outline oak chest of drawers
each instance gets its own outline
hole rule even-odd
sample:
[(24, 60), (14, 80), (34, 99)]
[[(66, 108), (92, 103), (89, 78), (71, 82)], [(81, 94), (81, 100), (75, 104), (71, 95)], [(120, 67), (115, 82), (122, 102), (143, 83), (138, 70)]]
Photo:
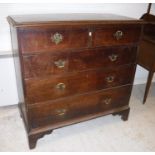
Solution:
[(141, 31), (142, 21), (114, 15), (92, 14), (58, 14), (56, 15), (46, 15), (12, 16), (7, 18), (11, 29), (12, 45), (15, 63), (17, 81), (19, 98), (19, 106), (25, 125), (28, 135), (29, 145), (30, 149), (35, 147), (37, 139), (57, 128), (109, 114), (120, 114), (123, 120), (127, 120), (129, 112), (129, 102), (135, 73), (137, 52)]

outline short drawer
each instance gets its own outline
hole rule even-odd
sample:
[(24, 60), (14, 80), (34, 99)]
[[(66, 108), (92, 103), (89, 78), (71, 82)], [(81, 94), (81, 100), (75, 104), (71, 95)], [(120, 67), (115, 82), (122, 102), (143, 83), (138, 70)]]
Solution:
[(89, 39), (88, 30), (87, 28), (71, 29), (61, 29), (63, 28), (57, 29), (47, 28), (43, 28), (33, 27), (35, 28), (23, 29), (25, 28), (20, 28), (19, 32), (19, 36), (20, 48), (21, 52), (25, 53), (34, 52), (51, 52), (54, 50), (59, 50), (64, 51), (65, 49), (76, 48), (83, 48), (88, 46)]
[(29, 107), (28, 110), (28, 114), (30, 119), (30, 123), (32, 128), (35, 128), (52, 124), (57, 124), (77, 118), (86, 116), (87, 115), (95, 114), (99, 112), (102, 112), (110, 110), (115, 110), (115, 108), (117, 108), (128, 105), (131, 92), (131, 85), (122, 87), (119, 88), (111, 89), (104, 91), (99, 91), (95, 93), (90, 93), (85, 95), (70, 97), (66, 99), (64, 99), (53, 101), (48, 101), (48, 102), (35, 105)]
[(141, 26), (139, 25), (108, 25), (103, 27), (97, 28), (95, 29), (93, 35), (93, 47), (100, 46), (117, 45), (134, 44), (138, 42), (140, 38), (141, 28)]
[(114, 47), (97, 49), (83, 50), (78, 51), (74, 52), (70, 52), (63, 53), (65, 52), (55, 54), (47, 53), (38, 54), (32, 55), (28, 55), (23, 57), (24, 74), (25, 78), (39, 77), (43, 77), (49, 75), (63, 74), (69, 72), (79, 71), (93, 69), (101, 68), (105, 69), (108, 68), (115, 67), (127, 64), (135, 63), (137, 52), (137, 47), (135, 46), (131, 47), (125, 46), (120, 46), (118, 47)]
[(57, 99), (63, 97), (68, 97), (68, 96), (80, 94), (92, 91), (119, 86), (123, 85), (130, 84), (132, 83), (135, 70), (135, 65), (131, 65), (129, 66), (116, 68), (108, 70), (97, 70), (81, 72), (77, 72), (60, 76), (54, 76), (46, 78), (37, 78), (29, 79), (25, 80), (25, 84), (26, 96), (27, 103), (32, 104), (37, 102), (41, 102), (43, 101)]

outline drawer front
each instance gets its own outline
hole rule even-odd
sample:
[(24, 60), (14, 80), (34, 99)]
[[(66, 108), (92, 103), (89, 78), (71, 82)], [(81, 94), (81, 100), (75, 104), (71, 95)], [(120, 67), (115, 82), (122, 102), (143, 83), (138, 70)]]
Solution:
[(113, 25), (109, 25), (106, 27), (97, 28), (94, 30), (93, 39), (93, 46), (99, 46), (116, 45), (130, 44), (134, 43), (134, 44), (139, 41), (141, 30), (141, 26), (135, 25)]
[(113, 110), (113, 109), (128, 105), (129, 100), (131, 92), (131, 86), (125, 86), (119, 88), (111, 89), (103, 91), (100, 91), (96, 93), (91, 93), (86, 95), (76, 96), (65, 99), (54, 101), (44, 103), (35, 105), (29, 107), (28, 112), (31, 123), (30, 123), (33, 129), (34, 128), (41, 126), (45, 126), (53, 123), (61, 123), (68, 120), (73, 119), (90, 114), (95, 114), (95, 113), (104, 111)]
[(69, 62), (68, 67), (69, 71), (85, 70), (89, 69), (102, 68), (108, 68), (115, 67), (127, 64), (135, 63), (136, 59), (137, 51), (137, 47), (127, 47), (122, 46), (118, 47), (115, 47), (105, 48), (94, 50), (88, 50), (84, 52), (74, 52), (70, 53)]
[(24, 28), (19, 30), (19, 34), (20, 48), (21, 52), (25, 53), (34, 52), (47, 52), (47, 51), (51, 52), (54, 50), (60, 50), (64, 51), (64, 49), (76, 48), (80, 48), (87, 47), (88, 45), (89, 40), (88, 37), (89, 37), (88, 33), (88, 29), (84, 28), (86, 29), (59, 29), (43, 28), (41, 29), (36, 27), (33, 29), (24, 29)]
[(99, 90), (103, 89), (122, 85), (130, 84), (132, 83), (135, 70), (135, 65), (131, 65), (129, 66), (116, 68), (109, 70), (98, 70), (81, 72), (77, 72), (70, 74), (69, 74), (62, 76), (54, 76), (50, 78), (46, 78), (34, 79), (25, 80), (26, 95), (27, 103), (31, 104), (48, 100), (56, 99), (62, 97), (66, 97), (71, 95), (75, 95), (85, 93), (91, 91)]
[(48, 75), (61, 74), (69, 72), (86, 70), (90, 69), (103, 68), (107, 68), (114, 67), (122, 65), (134, 63), (136, 59), (137, 51), (137, 47), (129, 47), (119, 46), (121, 47), (105, 48), (100, 49), (92, 50), (94, 49), (75, 52), (67, 53), (59, 53), (54, 55), (50, 53), (46, 53), (33, 55), (24, 56), (23, 58), (24, 72), (25, 70), (24, 75), (26, 78), (37, 77), (42, 77)]

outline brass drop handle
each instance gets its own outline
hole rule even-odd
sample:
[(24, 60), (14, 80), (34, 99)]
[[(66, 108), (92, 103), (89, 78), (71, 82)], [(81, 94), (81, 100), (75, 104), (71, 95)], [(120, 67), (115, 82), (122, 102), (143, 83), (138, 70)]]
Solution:
[(109, 56), (109, 59), (113, 62), (117, 60), (118, 56), (119, 55), (113, 54)]
[(108, 76), (107, 78), (106, 76), (106, 81), (109, 83), (113, 82), (115, 77), (113, 76)]
[(65, 66), (66, 61), (65, 63), (65, 61), (60, 59), (60, 60), (54, 62), (55, 65), (59, 68), (64, 68)]
[(56, 110), (56, 113), (60, 116), (62, 116), (66, 114), (67, 110), (65, 109), (60, 109)]
[(55, 34), (51, 36), (51, 38), (52, 42), (56, 44), (56, 45), (63, 41), (63, 35), (57, 32)]
[(116, 37), (116, 40), (120, 40), (124, 35), (124, 33), (120, 30), (116, 31), (113, 35), (115, 39)]
[(67, 86), (63, 83), (59, 83), (56, 85), (56, 89), (60, 90), (64, 90), (66, 87)]
[(103, 100), (103, 104), (104, 103), (107, 105), (111, 104), (112, 99), (110, 98), (106, 98), (108, 99)]

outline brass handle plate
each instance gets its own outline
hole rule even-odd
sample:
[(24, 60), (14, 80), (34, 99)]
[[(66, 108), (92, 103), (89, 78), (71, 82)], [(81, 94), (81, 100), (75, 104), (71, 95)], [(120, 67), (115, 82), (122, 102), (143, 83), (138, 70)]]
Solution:
[(107, 105), (111, 104), (112, 99), (110, 98), (108, 98), (104, 100), (103, 103), (105, 103)]
[(67, 63), (63, 60), (57, 60), (59, 61), (55, 61), (54, 64), (59, 68), (64, 68), (65, 67), (65, 63)]
[(66, 86), (64, 83), (59, 83), (56, 85), (56, 89), (63, 90), (67, 87)]
[(106, 81), (109, 83), (113, 82), (115, 77), (114, 76), (110, 76), (106, 78)]
[(119, 55), (113, 54), (109, 56), (109, 59), (113, 62), (117, 60), (118, 56)]
[(51, 38), (52, 42), (56, 44), (56, 45), (63, 41), (63, 35), (57, 32), (55, 34), (51, 36)]
[(57, 115), (62, 116), (66, 114), (67, 110), (65, 109), (59, 109), (57, 110), (56, 111)]
[(116, 31), (114, 34), (114, 36), (116, 39), (117, 40), (123, 39), (121, 38), (125, 35), (124, 34), (121, 30)]

